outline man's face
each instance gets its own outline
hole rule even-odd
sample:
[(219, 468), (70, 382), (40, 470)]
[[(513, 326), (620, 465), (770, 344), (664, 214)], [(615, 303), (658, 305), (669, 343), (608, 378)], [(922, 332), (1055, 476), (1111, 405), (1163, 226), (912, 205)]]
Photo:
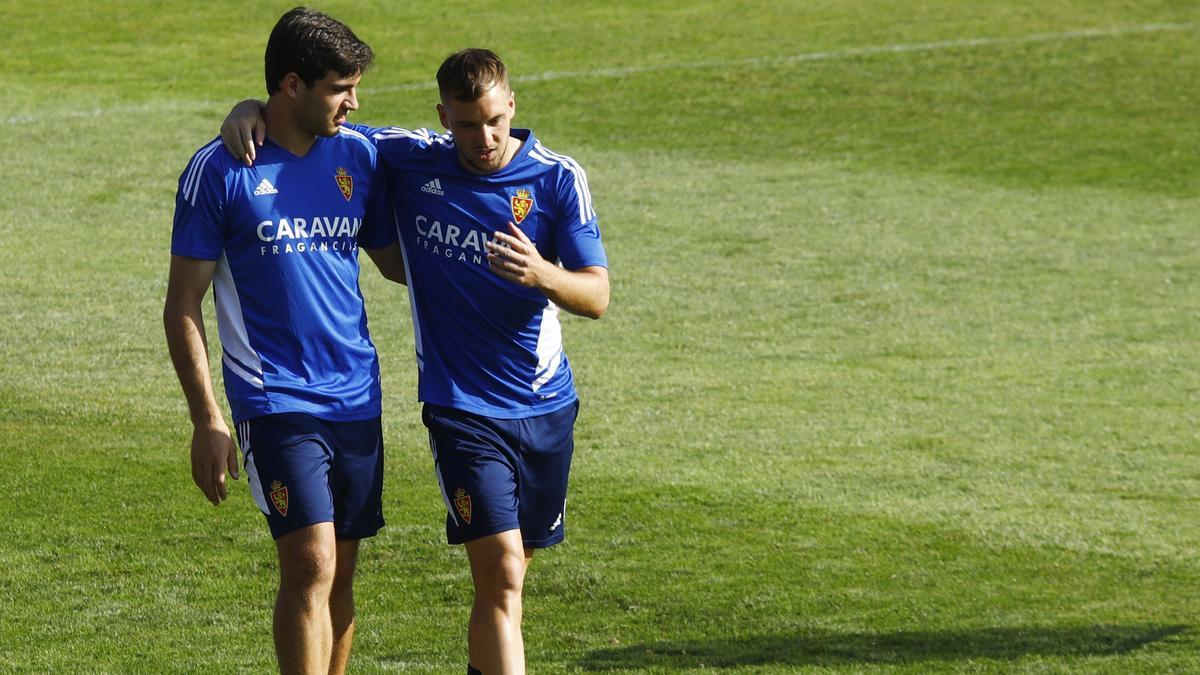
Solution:
[(298, 124), (305, 132), (322, 136), (334, 136), (345, 121), (349, 112), (358, 109), (356, 88), (361, 78), (361, 73), (348, 77), (344, 77), (333, 71), (329, 71), (309, 89), (302, 81), (298, 81), (298, 93), (296, 99), (296, 112)]
[(515, 113), (515, 104), (512, 92), (504, 81), (493, 86), (478, 99), (471, 102), (463, 102), (451, 96), (445, 96), (437, 108), (442, 125), (453, 132), (456, 147), (461, 161), (466, 168), (477, 173), (491, 173), (503, 168), (510, 136), (511, 121)]

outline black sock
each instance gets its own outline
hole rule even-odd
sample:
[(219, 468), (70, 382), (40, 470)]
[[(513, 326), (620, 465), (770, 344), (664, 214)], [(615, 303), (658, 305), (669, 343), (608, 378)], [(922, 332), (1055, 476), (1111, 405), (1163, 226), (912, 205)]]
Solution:
[(482, 671), (476, 668), (469, 664), (468, 663), (467, 670), (467, 675), (482, 675)]

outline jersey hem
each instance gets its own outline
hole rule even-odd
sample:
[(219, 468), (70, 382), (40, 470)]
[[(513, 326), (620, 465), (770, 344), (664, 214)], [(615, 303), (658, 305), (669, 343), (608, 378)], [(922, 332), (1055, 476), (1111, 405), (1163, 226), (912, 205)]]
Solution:
[(553, 413), (561, 410), (578, 400), (578, 395), (574, 393), (570, 396), (561, 398), (555, 397), (553, 405), (540, 406), (535, 408), (526, 407), (518, 410), (477, 405), (456, 401), (442, 401), (419, 397), (418, 401), (422, 403), (456, 410), (485, 417), (510, 420), (531, 418)]
[(331, 411), (291, 405), (261, 409), (256, 408), (232, 414), (236, 425), (245, 421), (276, 414), (296, 413), (305, 414), (328, 422), (350, 422), (370, 420), (382, 417), (382, 407), (380, 403), (370, 408), (341, 411)]

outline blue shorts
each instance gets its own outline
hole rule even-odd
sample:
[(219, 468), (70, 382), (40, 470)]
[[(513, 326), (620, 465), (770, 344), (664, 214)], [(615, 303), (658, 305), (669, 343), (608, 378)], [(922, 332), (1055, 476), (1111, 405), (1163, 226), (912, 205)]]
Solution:
[(277, 539), (299, 528), (323, 522), (333, 522), (337, 539), (359, 539), (373, 536), (384, 524), (382, 513), (383, 443), (380, 418), (347, 422), (334, 422), (299, 413), (280, 413), (251, 419), (236, 425), (251, 495), (266, 517), (273, 537)]
[(498, 419), (429, 404), (423, 407), (423, 421), (428, 430), (436, 471), (447, 509), (447, 539), (450, 544), (459, 544), (496, 533), (520, 529), (525, 548), (545, 548), (564, 540), (568, 474), (573, 451), (573, 428), (578, 412), (577, 401), (558, 411), (525, 419)]

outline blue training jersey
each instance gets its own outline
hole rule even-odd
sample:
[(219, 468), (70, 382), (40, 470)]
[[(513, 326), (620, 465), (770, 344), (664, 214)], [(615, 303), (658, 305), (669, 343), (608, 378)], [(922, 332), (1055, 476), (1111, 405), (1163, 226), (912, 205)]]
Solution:
[(514, 419), (550, 413), (576, 401), (573, 377), (563, 348), (557, 307), (538, 291), (503, 279), (489, 270), (485, 242), (512, 221), (520, 227), (544, 257), (569, 269), (608, 265), (584, 171), (572, 158), (546, 150), (528, 129), (512, 129), (512, 135), (524, 143), (514, 158), (501, 170), (486, 176), (469, 172), (460, 165), (452, 134), (421, 130), (355, 128), (368, 134), (375, 142), (387, 175), (389, 203), (383, 203), (395, 220), (404, 255), (420, 375), (418, 395), (421, 401), (492, 417)]
[(358, 247), (383, 247), (396, 238), (390, 221), (383, 227), (364, 226), (369, 191), (376, 180), (377, 150), (363, 134), (343, 127), (334, 137), (318, 137), (304, 157), (298, 157), (269, 140), (258, 151), (254, 167), (245, 167), (224, 149), (219, 138), (197, 151), (180, 177), (171, 243), (172, 255), (217, 261), (213, 284), (226, 393), (235, 423), (267, 414), (299, 412), (334, 421), (368, 419), (381, 415), (379, 364), (374, 346), (369, 337), (363, 299), (358, 284)]

